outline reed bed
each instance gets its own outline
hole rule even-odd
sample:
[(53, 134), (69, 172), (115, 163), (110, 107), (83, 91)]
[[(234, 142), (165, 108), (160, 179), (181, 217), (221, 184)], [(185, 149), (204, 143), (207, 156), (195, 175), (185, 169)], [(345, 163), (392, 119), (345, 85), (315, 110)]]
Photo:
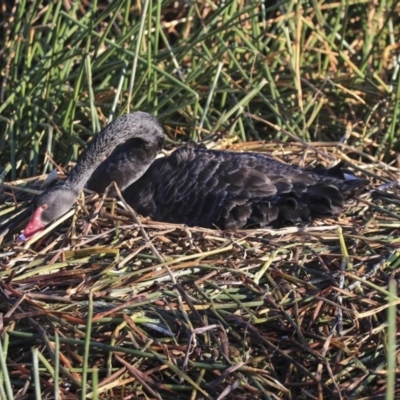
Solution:
[[(4, 234), (1, 246), (1, 280), (3, 341), (2, 356), (9, 372), (2, 376), (3, 388), (21, 396), (29, 394), (33, 387), (46, 399), (58, 392), (59, 398), (249, 399), (314, 398), (379, 398), (387, 392), (389, 381), (388, 361), (397, 358), (388, 329), (396, 324), (396, 277), (400, 264), (399, 252), (400, 204), (396, 178), (400, 170), (374, 159), (367, 164), (353, 160), (353, 170), (371, 179), (371, 185), (347, 204), (344, 216), (334, 220), (318, 220), (302, 226), (234, 231), (211, 230), (157, 222), (139, 217), (122, 200), (90, 193), (82, 196), (67, 218), (49, 227), (44, 235), (23, 245), (16, 245), (15, 239), (26, 218)], [(285, 162), (312, 165), (317, 161), (329, 165), (333, 159), (347, 161), (349, 151), (363, 155), (362, 151), (335, 143), (281, 144), (250, 143), (229, 145), (230, 149), (264, 151)], [(33, 180), (5, 184), (0, 214), (7, 224), (26, 207), (26, 198), (42, 186), (43, 176)]]

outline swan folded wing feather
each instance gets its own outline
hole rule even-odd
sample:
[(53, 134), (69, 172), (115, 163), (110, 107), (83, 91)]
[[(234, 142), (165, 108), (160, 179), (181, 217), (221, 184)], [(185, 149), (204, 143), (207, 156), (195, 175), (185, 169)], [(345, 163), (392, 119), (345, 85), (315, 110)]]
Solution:
[[(315, 176), (308, 176), (308, 174), (293, 174), (289, 176), (269, 176), (277, 190), (277, 195), (267, 196), (245, 197), (248, 201), (243, 203), (243, 198), (230, 197), (229, 202), (225, 205), (219, 221), (221, 227), (232, 229), (240, 227), (263, 226), (271, 224), (278, 226), (286, 224), (295, 224), (303, 221), (307, 221), (312, 217), (340, 216), (344, 203), (344, 198), (340, 187), (350, 190), (363, 184), (362, 180), (354, 183), (340, 183), (335, 180), (319, 182)], [(338, 183), (336, 187), (332, 182)]]
[(222, 205), (224, 201), (225, 194), (221, 192), (216, 193), (216, 192), (211, 191), (203, 196), (198, 196), (194, 191), (190, 197), (190, 206), (186, 208), (185, 215), (186, 223), (190, 225), (191, 220), (193, 217), (198, 226), (211, 227), (215, 224), (215, 219), (219, 212)]
[[(172, 157), (175, 153), (168, 157), (156, 159), (143, 177), (126, 189), (123, 194), (125, 198), (128, 202), (136, 211), (145, 216), (149, 216), (154, 220), (192, 225), (205, 226), (202, 222), (207, 221), (211, 218), (207, 214), (211, 213), (213, 209), (218, 203), (214, 196), (211, 200), (208, 199), (209, 195), (207, 188), (199, 197), (197, 192), (198, 188), (198, 184), (195, 179), (191, 179), (193, 176), (193, 171), (199, 171), (198, 166), (186, 161), (188, 160), (181, 148), (179, 157)], [(180, 160), (180, 169), (176, 164), (177, 160)], [(204, 212), (204, 216), (200, 215)]]
[[(206, 150), (204, 147), (187, 146), (179, 149), (166, 158), (159, 161), (161, 167), (152, 166), (149, 176), (144, 176), (145, 182), (156, 182), (152, 196), (155, 200), (150, 207), (144, 203), (148, 201), (148, 197), (137, 200), (142, 206), (138, 211), (155, 219), (173, 222), (180, 222), (192, 225), (211, 227), (215, 224), (222, 228), (233, 228), (274, 224), (296, 223), (300, 221), (307, 221), (312, 216), (335, 216), (340, 214), (344, 200), (340, 190), (357, 186), (357, 183), (346, 183), (323, 173), (319, 174), (282, 164), (268, 157), (251, 153), (237, 153)], [(160, 182), (160, 176), (164, 176), (165, 182)]]
[(219, 169), (220, 165), (218, 161), (212, 158), (209, 159), (203, 156), (199, 161), (192, 161), (195, 168), (192, 168), (193, 178), (200, 184), (206, 186), (210, 184), (210, 180), (212, 180)]
[[(257, 160), (251, 156), (249, 158), (238, 156), (233, 153), (225, 152), (205, 153), (201, 151), (195, 161), (202, 164), (202, 170), (192, 169), (190, 178), (198, 184), (196, 189), (197, 201), (191, 200), (187, 202), (185, 209), (190, 209), (190, 213), (199, 225), (208, 226), (216, 224), (222, 227), (245, 226), (252, 213), (252, 200), (256, 197), (268, 197), (276, 194), (277, 189), (268, 176), (248, 165)], [(276, 213), (270, 213), (271, 220)]]
[(188, 148), (185, 157), (181, 155), (185, 152), (180, 149), (180, 155), (179, 159), (181, 164), (177, 164), (177, 157), (171, 155), (173, 162), (177, 168), (173, 170), (177, 173), (167, 180), (180, 187), (186, 186), (189, 181), (196, 182), (198, 190), (213, 191), (217, 192), (222, 191), (237, 193), (244, 191), (252, 193), (253, 191), (260, 195), (271, 195), (276, 193), (276, 189), (269, 178), (264, 174), (247, 166), (243, 157), (237, 157), (234, 159), (229, 152), (225, 153), (219, 152), (204, 152), (202, 148), (200, 152), (192, 151), (197, 149)]
[[(230, 162), (230, 156), (226, 161), (220, 153), (206, 152), (201, 151), (197, 155), (194, 148), (184, 148), (178, 150), (178, 158), (174, 151), (168, 158), (157, 160), (146, 174), (137, 182), (125, 191), (124, 195), (137, 210), (145, 215), (150, 215), (152, 218), (172, 222), (183, 222), (191, 225), (210, 226), (215, 223), (228, 196), (240, 196), (251, 197), (250, 190), (253, 185), (255, 191), (263, 195), (275, 193), (276, 189), (270, 184), (266, 185), (266, 178), (257, 171), (235, 169), (236, 173), (231, 180), (227, 179), (233, 168)], [(158, 207), (147, 204), (149, 197), (153, 198)], [(152, 189), (144, 188), (146, 182), (153, 182)], [(163, 175), (163, 183), (158, 178)], [(169, 168), (172, 163), (175, 168)], [(151, 196), (148, 191), (152, 191)]]

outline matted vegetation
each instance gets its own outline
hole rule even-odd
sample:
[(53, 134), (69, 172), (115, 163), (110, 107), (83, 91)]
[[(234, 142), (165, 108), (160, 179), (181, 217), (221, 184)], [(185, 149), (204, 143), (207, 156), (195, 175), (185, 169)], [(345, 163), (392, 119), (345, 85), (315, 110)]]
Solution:
[[(369, 1), (315, 2), (125, 2), (29, 2), (2, 3), (2, 42), (0, 104), (0, 164), (3, 168), (1, 201), (0, 288), (1, 299), (0, 398), (207, 399), (267, 399), (398, 398), (397, 291), (399, 259), (400, 198), (398, 192), (398, 80), (399, 6), (393, 1), (373, 3)], [(368, 177), (372, 184), (350, 201), (342, 218), (316, 221), (300, 227), (238, 231), (205, 230), (151, 221), (136, 215), (122, 200), (86, 193), (67, 217), (46, 229), (45, 234), (21, 246), (14, 241), (26, 220), (14, 221), (40, 189), (46, 174), (56, 167), (63, 175), (86, 142), (111, 117), (135, 109), (153, 112), (164, 123), (168, 137), (167, 150), (188, 139), (201, 140), (214, 147), (267, 152), (281, 160), (306, 166), (346, 161), (357, 174)]]

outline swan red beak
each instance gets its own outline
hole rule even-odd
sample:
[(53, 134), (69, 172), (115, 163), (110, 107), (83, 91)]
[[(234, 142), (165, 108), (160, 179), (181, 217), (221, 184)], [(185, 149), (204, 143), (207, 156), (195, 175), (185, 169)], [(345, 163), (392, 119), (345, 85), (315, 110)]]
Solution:
[(46, 224), (42, 221), (42, 216), (43, 210), (47, 207), (43, 206), (39, 206), (33, 213), (28, 223), (23, 232), (17, 239), (18, 242), (24, 242), (37, 233), (43, 230)]

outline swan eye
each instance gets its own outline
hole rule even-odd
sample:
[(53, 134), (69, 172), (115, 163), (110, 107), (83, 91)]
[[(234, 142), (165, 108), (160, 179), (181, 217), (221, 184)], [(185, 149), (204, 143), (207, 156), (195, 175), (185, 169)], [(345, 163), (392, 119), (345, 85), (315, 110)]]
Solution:
[(43, 210), (44, 210), (48, 208), (48, 205), (46, 204), (44, 204), (39, 207)]

